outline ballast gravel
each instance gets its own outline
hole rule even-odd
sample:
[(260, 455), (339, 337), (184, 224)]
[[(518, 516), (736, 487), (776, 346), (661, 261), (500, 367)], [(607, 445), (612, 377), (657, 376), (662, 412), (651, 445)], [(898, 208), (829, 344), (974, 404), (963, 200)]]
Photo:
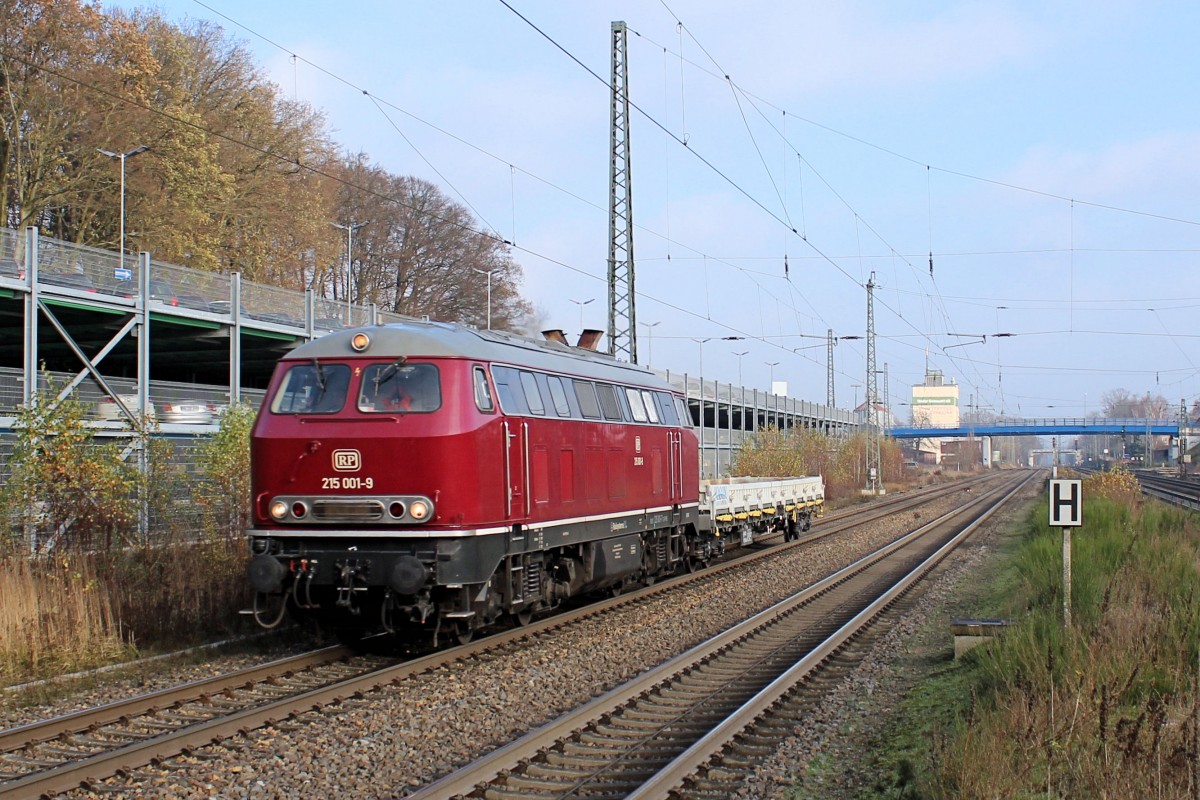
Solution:
[[(270, 798), (335, 797), (345, 800), (399, 797), (514, 739), (769, 606), (921, 524), (911, 512), (892, 515), (832, 538), (792, 549), (749, 575), (744, 571), (659, 598), (633, 609), (615, 611), (531, 642), (527, 649), (501, 658), (471, 659), (413, 677), (337, 707), (328, 707), (161, 764), (105, 781), (99, 791), (72, 790), (64, 798)], [(766, 771), (761, 783), (773, 791), (755, 791), (745, 796), (777, 797), (792, 772), (785, 764)], [(924, 521), (963, 502), (953, 495), (921, 509)], [(100, 703), (92, 693), (80, 705)], [(816, 723), (833, 732), (837, 722)]]

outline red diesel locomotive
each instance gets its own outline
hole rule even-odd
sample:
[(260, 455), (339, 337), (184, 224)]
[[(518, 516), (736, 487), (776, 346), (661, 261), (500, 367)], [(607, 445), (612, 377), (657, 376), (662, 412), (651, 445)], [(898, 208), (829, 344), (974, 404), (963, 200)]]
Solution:
[(528, 622), (532, 615), (585, 592), (614, 591), (708, 561), (713, 537), (698, 529), (698, 449), (686, 403), (670, 386), (648, 370), (594, 351), (600, 333), (589, 330), (577, 348), (560, 339), (535, 342), (511, 335), (434, 322), (407, 322), (336, 332), (297, 347), (278, 363), (252, 433), (252, 558), (247, 575), (256, 593), (254, 616), (267, 628), (279, 623), (285, 612), (314, 620), (349, 641), (380, 630), (408, 639), (467, 639), (478, 629), (498, 621)]

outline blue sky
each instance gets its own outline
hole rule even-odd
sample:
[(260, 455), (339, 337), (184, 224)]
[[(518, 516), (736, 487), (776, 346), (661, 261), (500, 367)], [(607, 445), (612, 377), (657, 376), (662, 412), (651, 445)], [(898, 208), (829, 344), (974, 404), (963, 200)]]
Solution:
[[(697, 373), (759, 389), (784, 379), (792, 396), (823, 402), (826, 389), (824, 336), (865, 334), (867, 280), (874, 271), (878, 368), (888, 365), (892, 410), (906, 418), (909, 385), (921, 381), (927, 364), (962, 384), (963, 403), (1020, 416), (1083, 416), (1112, 388), (1161, 394), (1174, 404), (1200, 395), (1198, 333), (1200, 230), (1200, 61), (1193, 55), (1200, 8), (1196, 3), (1039, 2), (786, 2), (491, 0), (344, 4), (175, 0), (156, 4), (170, 19), (209, 18), (243, 41), (285, 93), (322, 109), (339, 144), (393, 171), (428, 178), (475, 212), (482, 225), (512, 240), (542, 326), (578, 332), (582, 305), (585, 326), (605, 328), (607, 299), (609, 96), (607, 88), (563, 50), (606, 80), (610, 72), (610, 24), (620, 19), (628, 24), (631, 98), (645, 113), (631, 118), (640, 360), (674, 371)], [(850, 340), (836, 346), (837, 405), (863, 398), (865, 342)]]

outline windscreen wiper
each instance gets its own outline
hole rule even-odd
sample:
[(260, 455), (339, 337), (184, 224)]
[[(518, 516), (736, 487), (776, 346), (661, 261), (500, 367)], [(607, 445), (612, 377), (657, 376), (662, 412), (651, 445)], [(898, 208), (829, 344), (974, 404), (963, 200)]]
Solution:
[(406, 362), (406, 358), (402, 356), (394, 362), (376, 374), (373, 382), (377, 394), (380, 387), (390, 381), (398, 375), (400, 367)]

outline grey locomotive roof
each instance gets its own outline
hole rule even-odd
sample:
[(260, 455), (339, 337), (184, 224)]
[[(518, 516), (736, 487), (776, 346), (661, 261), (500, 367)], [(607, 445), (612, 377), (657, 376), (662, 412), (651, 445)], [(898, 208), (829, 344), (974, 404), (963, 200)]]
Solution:
[[(284, 357), (292, 359), (367, 357), (380, 358), (402, 355), (409, 357), (452, 357), (523, 366), (539, 370), (671, 391), (670, 386), (648, 368), (619, 361), (607, 354), (544, 340), (538, 341), (503, 332), (479, 330), (451, 323), (406, 321), (371, 327), (363, 327), (334, 332), (298, 346)], [(355, 353), (350, 346), (351, 337), (360, 332), (368, 334), (372, 343), (364, 353)]]

